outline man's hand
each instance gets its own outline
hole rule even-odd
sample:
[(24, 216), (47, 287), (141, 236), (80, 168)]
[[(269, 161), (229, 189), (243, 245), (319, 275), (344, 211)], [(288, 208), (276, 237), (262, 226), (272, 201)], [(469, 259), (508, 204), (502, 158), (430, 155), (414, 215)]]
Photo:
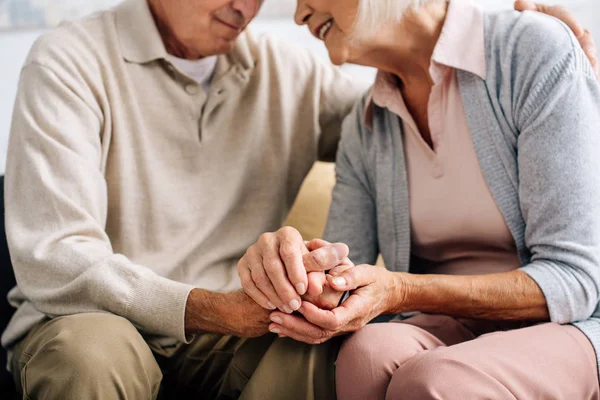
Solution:
[(227, 293), (218, 293), (210, 292), (200, 289), (195, 289), (189, 295), (186, 308), (185, 319), (186, 334), (194, 334), (202, 332), (207, 332), (246, 338), (257, 337), (268, 333), (269, 312), (260, 306), (242, 291)]
[(392, 309), (396, 309), (403, 300), (395, 297), (397, 293), (403, 293), (402, 286), (401, 274), (395, 274), (382, 267), (366, 265), (360, 265), (343, 271), (335, 269), (326, 277), (332, 289), (340, 292), (348, 290), (354, 290), (351, 296), (340, 306), (331, 310), (323, 310), (308, 302), (304, 302), (299, 310), (303, 317), (283, 313), (275, 311), (271, 315), (272, 324), (268, 327), (271, 332), (310, 344), (317, 344), (322, 343), (335, 336), (357, 331), (363, 327), (377, 316), (385, 313)]
[(563, 6), (557, 5), (553, 6), (549, 5), (537, 4), (529, 0), (517, 0), (515, 3), (515, 9), (519, 11), (523, 11), (527, 10), (536, 11), (552, 16), (560, 20), (564, 23), (569, 26), (579, 41), (581, 46), (591, 63), (597, 77), (600, 79), (600, 65), (598, 61), (596, 46), (589, 31), (583, 28), (572, 14)]
[(289, 314), (297, 310), (301, 304), (301, 296), (307, 292), (308, 284), (308, 273), (315, 271), (322, 272), (338, 266), (348, 255), (349, 251), (347, 246), (343, 244), (329, 244), (313, 251), (309, 250), (298, 231), (290, 227), (284, 227), (274, 233), (266, 233), (259, 238), (258, 242), (249, 248), (238, 264), (238, 272), (245, 292), (260, 305), (264, 308), (270, 310), (278, 309)]

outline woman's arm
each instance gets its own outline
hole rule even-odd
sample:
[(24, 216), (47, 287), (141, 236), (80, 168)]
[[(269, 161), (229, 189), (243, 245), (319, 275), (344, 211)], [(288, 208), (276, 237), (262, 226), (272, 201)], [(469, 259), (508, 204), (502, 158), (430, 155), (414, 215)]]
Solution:
[(272, 324), (268, 328), (273, 332), (304, 342), (317, 344), (325, 341), (332, 337), (356, 331), (360, 329), (375, 317), (382, 314), (397, 314), (405, 312), (415, 311), (469, 318), (495, 320), (511, 320), (548, 321), (549, 315), (544, 295), (535, 282), (526, 274), (518, 270), (506, 273), (474, 276), (418, 275), (408, 273), (392, 272), (382, 267), (363, 264), (343, 271), (332, 270), (328, 278), (331, 287), (337, 290), (352, 290), (352, 295), (342, 305), (332, 310), (323, 310), (305, 301), (299, 311), (303, 314), (305, 319), (276, 312), (271, 315)]
[(517, 270), (498, 274), (467, 276), (435, 275), (419, 275), (400, 273), (394, 278), (402, 283), (395, 286), (391, 304), (388, 312), (394, 314), (417, 310), (422, 312), (472, 318), (492, 320), (528, 320), (545, 321), (549, 319), (549, 313), (544, 294), (536, 283), (528, 275), (521, 271)]

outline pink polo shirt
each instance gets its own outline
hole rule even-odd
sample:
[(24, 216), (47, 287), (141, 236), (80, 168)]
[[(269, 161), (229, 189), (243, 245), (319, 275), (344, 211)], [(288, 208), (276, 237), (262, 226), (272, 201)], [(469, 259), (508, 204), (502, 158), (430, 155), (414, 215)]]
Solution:
[(483, 175), (475, 152), (458, 85), (456, 69), (465, 70), (486, 79), (483, 11), (470, 0), (451, 0), (443, 30), (434, 51), (429, 72), (434, 82), (429, 101), (428, 116), (433, 148), (424, 140), (406, 106), (393, 75), (379, 71), (373, 90), (372, 102), (398, 115), (403, 126), (403, 137), (409, 189), (412, 250), (411, 273), (478, 274), (510, 271), (520, 266), (515, 244), (503, 217), (491, 194)]

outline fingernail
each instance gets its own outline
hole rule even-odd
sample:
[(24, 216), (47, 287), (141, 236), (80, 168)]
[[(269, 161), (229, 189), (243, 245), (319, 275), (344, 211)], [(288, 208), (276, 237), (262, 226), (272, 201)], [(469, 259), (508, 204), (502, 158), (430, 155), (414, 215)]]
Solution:
[(276, 323), (281, 325), (283, 322), (282, 318), (278, 316), (273, 316), (270, 318), (272, 322)]
[(296, 289), (299, 295), (303, 295), (306, 291), (306, 287), (304, 283), (300, 283), (296, 285)]
[(339, 261), (340, 260), (341, 260), (347, 256), (347, 246), (344, 244), (337, 243), (333, 245), (333, 248), (336, 253), (337, 253)]
[(281, 331), (277, 328), (269, 328), (270, 332), (277, 334), (281, 333), (279, 332)]
[(290, 302), (290, 306), (292, 309), (293, 310), (297, 310), (299, 309), (301, 305), (299, 301), (295, 299)]
[(268, 306), (270, 310), (272, 310), (276, 309), (276, 306), (274, 305), (270, 302), (268, 302), (267, 306)]
[(287, 306), (283, 306), (284, 312), (288, 314), (292, 314), (293, 312), (294, 311)]
[(332, 279), (333, 284), (334, 284), (339, 287), (342, 287), (346, 285), (347, 284), (346, 280), (342, 277), (336, 277)]

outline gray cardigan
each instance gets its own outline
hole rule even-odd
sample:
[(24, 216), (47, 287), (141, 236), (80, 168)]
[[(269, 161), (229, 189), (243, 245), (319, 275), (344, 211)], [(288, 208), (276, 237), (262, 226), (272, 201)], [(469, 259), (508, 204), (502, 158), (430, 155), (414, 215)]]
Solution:
[[(597, 308), (600, 296), (600, 86), (581, 48), (568, 28), (554, 19), (535, 13), (506, 12), (485, 15), (485, 27), (487, 74), (486, 80), (465, 71), (458, 71), (459, 84), (475, 149), (488, 186), (505, 219), (514, 239), (524, 271), (540, 286), (547, 300), (551, 321), (562, 324), (573, 323), (589, 337), (598, 355), (600, 348), (600, 312)], [(363, 122), (364, 98), (346, 120), (336, 164), (336, 184), (325, 236), (328, 241), (348, 243), (354, 263), (374, 264), (380, 252), (389, 270), (409, 271), (410, 249), (409, 203), (401, 127), (396, 114), (373, 105), (371, 130)]]

